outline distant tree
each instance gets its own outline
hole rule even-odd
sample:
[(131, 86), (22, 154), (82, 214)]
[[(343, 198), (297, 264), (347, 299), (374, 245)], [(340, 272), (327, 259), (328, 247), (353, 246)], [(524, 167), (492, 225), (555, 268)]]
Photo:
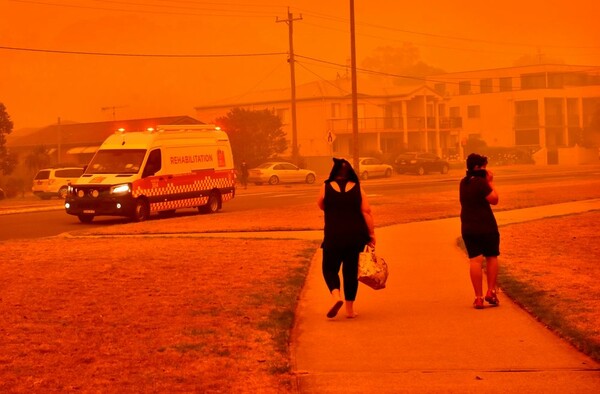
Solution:
[(444, 73), (443, 70), (427, 64), (420, 59), (419, 49), (411, 43), (406, 42), (400, 47), (393, 47), (389, 46), (376, 48), (371, 55), (367, 57), (362, 61), (361, 66), (366, 69), (393, 75), (399, 75), (407, 78), (396, 78), (395, 83), (401, 85), (419, 83), (422, 78), (431, 75)]
[(260, 110), (256, 111), (239, 108), (234, 108), (224, 116), (217, 119), (216, 124), (220, 126), (229, 136), (235, 161), (240, 164), (243, 159), (251, 166), (257, 165), (274, 157), (286, 151), (287, 147), (286, 134), (282, 129), (282, 123), (280, 118), (272, 111), (268, 110)]
[(41, 145), (34, 148), (25, 158), (25, 164), (30, 171), (35, 172), (42, 168), (48, 167), (51, 163), (52, 160), (45, 146)]
[(5, 175), (11, 174), (15, 167), (17, 163), (17, 157), (13, 154), (10, 153), (6, 147), (6, 136), (12, 132), (13, 128), (13, 122), (12, 122), (4, 104), (0, 102), (0, 171)]

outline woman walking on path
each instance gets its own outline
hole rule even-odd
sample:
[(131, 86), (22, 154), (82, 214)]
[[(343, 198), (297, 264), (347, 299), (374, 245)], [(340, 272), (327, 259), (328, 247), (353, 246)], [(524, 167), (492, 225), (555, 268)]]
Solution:
[(461, 225), (461, 234), (465, 244), (470, 261), (470, 276), (476, 297), (473, 304), (476, 309), (482, 309), (484, 305), (482, 285), (483, 276), (482, 269), (484, 258), (486, 262), (487, 284), (488, 288), (485, 297), (485, 301), (494, 306), (499, 306), (499, 301), (496, 294), (496, 284), (498, 272), (498, 261), (500, 237), (496, 220), (490, 205), (496, 205), (499, 199), (493, 183), (493, 173), (486, 169), (488, 161), (486, 157), (472, 152), (466, 160), (467, 170), (466, 176), (460, 181)]
[(324, 211), (325, 224), (324, 229), (322, 272), (327, 286), (333, 298), (333, 304), (327, 314), (328, 318), (334, 318), (344, 303), (340, 293), (340, 281), (339, 272), (341, 266), (344, 285), (344, 298), (346, 302), (346, 317), (351, 318), (356, 317), (353, 307), (358, 287), (358, 262), (359, 254), (367, 244), (374, 249), (375, 243), (374, 224), (370, 207), (357, 175), (348, 161), (341, 159), (333, 158), (334, 163), (329, 177), (322, 186), (318, 201), (318, 207)]

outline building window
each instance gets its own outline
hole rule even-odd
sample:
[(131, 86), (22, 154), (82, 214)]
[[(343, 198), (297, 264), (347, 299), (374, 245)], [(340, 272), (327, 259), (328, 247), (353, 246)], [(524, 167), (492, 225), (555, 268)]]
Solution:
[(446, 104), (441, 103), (439, 104), (438, 105), (438, 116), (441, 117), (445, 116), (446, 112)]
[(502, 91), (512, 91), (512, 77), (503, 77), (499, 79), (499, 90)]
[(569, 127), (578, 127), (579, 125), (580, 114), (579, 107), (579, 100), (576, 98), (567, 98), (567, 123)]
[(546, 73), (532, 73), (530, 74), (521, 74), (521, 89), (541, 89), (546, 88)]
[(538, 110), (538, 104), (537, 100), (528, 100), (524, 101), (515, 101), (515, 128), (525, 130), (539, 127)]
[(493, 83), (491, 78), (486, 78), (488, 79), (484, 79), (480, 80), (480, 92), (483, 93), (492, 93), (493, 91)]
[(462, 95), (471, 94), (471, 82), (469, 81), (460, 81), (459, 84), (459, 94)]
[(473, 118), (480, 118), (480, 106), (478, 105), (467, 106), (467, 117), (472, 119)]
[(434, 90), (441, 95), (445, 95), (446, 91), (446, 84), (444, 83), (438, 83), (434, 84)]
[(548, 73), (548, 87), (551, 88), (555, 88), (559, 89), (564, 87), (564, 77), (563, 79), (564, 74), (562, 73)]
[(338, 103), (332, 103), (331, 106), (331, 117), (334, 118), (340, 118), (341, 114), (340, 108), (340, 104)]
[(454, 117), (460, 117), (460, 107), (450, 107), (449, 110), (449, 116)]

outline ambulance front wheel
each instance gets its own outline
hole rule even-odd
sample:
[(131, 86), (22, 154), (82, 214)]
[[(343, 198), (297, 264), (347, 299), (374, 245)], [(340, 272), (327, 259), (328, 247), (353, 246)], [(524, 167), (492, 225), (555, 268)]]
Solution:
[(201, 213), (216, 213), (219, 209), (221, 205), (220, 197), (218, 193), (214, 192), (210, 194), (207, 204), (203, 206), (198, 207), (198, 208)]
[(145, 200), (141, 198), (139, 198), (136, 202), (135, 209), (133, 215), (132, 214), (132, 219), (137, 222), (141, 222), (146, 220), (148, 219), (150, 214), (148, 202)]
[(94, 215), (84, 214), (80, 214), (79, 213), (78, 218), (81, 223), (91, 223), (94, 217)]

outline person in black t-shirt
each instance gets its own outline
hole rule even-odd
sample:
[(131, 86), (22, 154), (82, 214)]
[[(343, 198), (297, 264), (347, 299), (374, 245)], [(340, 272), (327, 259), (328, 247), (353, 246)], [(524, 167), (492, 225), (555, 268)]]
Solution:
[[(461, 227), (461, 233), (470, 261), (470, 276), (476, 297), (473, 304), (476, 309), (482, 309), (485, 301), (494, 306), (499, 306), (499, 301), (496, 294), (496, 284), (498, 272), (498, 261), (500, 236), (497, 224), (491, 206), (498, 204), (498, 194), (493, 183), (493, 173), (487, 169), (488, 162), (486, 157), (472, 152), (466, 160), (467, 168), (466, 176), (460, 181)], [(488, 289), (484, 298), (483, 296), (482, 284), (483, 278), (482, 269), (484, 259), (486, 263), (486, 272)]]
[(367, 244), (374, 249), (375, 243), (374, 225), (370, 206), (356, 174), (349, 162), (343, 159), (333, 158), (334, 163), (330, 175), (321, 189), (317, 204), (324, 212), (325, 225), (324, 230), (322, 271), (327, 286), (333, 298), (333, 305), (327, 313), (328, 318), (334, 318), (344, 303), (340, 293), (340, 281), (339, 272), (341, 266), (344, 285), (344, 296), (346, 303), (346, 317), (351, 318), (355, 317), (354, 304), (358, 287), (358, 262), (359, 254)]

